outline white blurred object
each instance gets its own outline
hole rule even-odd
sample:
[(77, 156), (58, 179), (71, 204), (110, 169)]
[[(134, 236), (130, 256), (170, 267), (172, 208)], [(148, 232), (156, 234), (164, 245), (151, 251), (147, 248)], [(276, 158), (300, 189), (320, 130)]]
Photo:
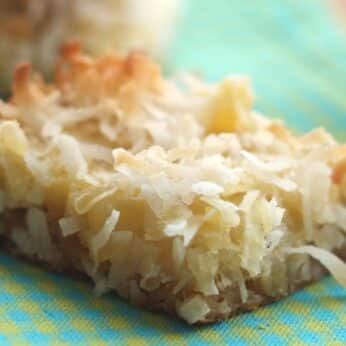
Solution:
[(76, 39), (80, 41), (84, 50), (93, 55), (99, 55), (110, 49), (120, 53), (125, 53), (132, 49), (145, 51), (156, 58), (162, 59), (172, 36), (181, 0), (40, 0), (0, 0), (0, 89), (3, 91), (8, 89), (15, 64), (21, 61), (32, 61), (36, 68), (48, 75), (52, 72), (59, 47), (62, 42), (71, 39)]

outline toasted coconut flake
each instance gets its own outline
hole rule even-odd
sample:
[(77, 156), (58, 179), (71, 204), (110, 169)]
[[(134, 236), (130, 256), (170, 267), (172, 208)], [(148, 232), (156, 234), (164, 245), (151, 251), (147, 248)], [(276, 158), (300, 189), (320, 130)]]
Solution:
[(203, 321), (208, 313), (210, 312), (210, 309), (208, 305), (205, 301), (200, 295), (197, 295), (183, 302), (178, 308), (178, 315), (188, 322), (188, 323), (193, 324), (199, 321)]
[(80, 150), (78, 142), (73, 138), (69, 136), (64, 135), (60, 135), (57, 139), (56, 143), (61, 153), (63, 161), (69, 173), (75, 175), (81, 175), (87, 173), (87, 162), (84, 157)]
[(48, 226), (46, 215), (43, 211), (37, 208), (31, 208), (27, 210), (26, 218), (27, 226), (33, 243), (35, 247), (35, 251), (41, 260), (49, 261), (54, 260), (54, 256), (56, 255), (56, 250), (53, 245)]
[(166, 225), (163, 231), (166, 235), (170, 237), (174, 237), (178, 235), (182, 235), (187, 226), (187, 221), (185, 220), (179, 220), (175, 223), (170, 223)]
[(94, 258), (96, 259), (99, 251), (107, 242), (109, 239), (114, 229), (118, 222), (120, 216), (120, 212), (116, 210), (113, 210), (108, 218), (106, 219), (104, 224), (102, 228), (91, 240), (90, 249), (91, 247), (91, 252)]
[(224, 192), (224, 188), (214, 183), (206, 181), (201, 181), (192, 185), (192, 191), (198, 195), (209, 196), (213, 196), (221, 194)]
[(291, 248), (287, 249), (287, 253), (292, 254), (307, 254), (314, 258), (314, 259), (318, 261), (334, 276), (335, 280), (339, 282), (342, 286), (346, 287), (346, 264), (340, 259), (335, 255), (328, 251), (314, 246), (310, 246), (303, 246), (296, 248)]
[(19, 125), (16, 121), (3, 121), (0, 126), (0, 139), (3, 146), (5, 148), (15, 155), (23, 156), (28, 146), (27, 139), (23, 131)]
[(79, 220), (75, 217), (64, 217), (59, 220), (59, 224), (61, 228), (62, 234), (65, 237), (69, 236), (78, 232), (81, 230), (81, 226)]
[(81, 215), (85, 214), (86, 213), (96, 204), (100, 202), (110, 196), (114, 194), (118, 189), (118, 187), (113, 187), (101, 193), (97, 194), (93, 193), (89, 191), (81, 194), (77, 197), (75, 198), (74, 203), (74, 207), (77, 213)]
[(296, 183), (288, 179), (284, 179), (279, 176), (272, 173), (272, 172), (276, 172), (282, 170), (286, 166), (282, 166), (276, 162), (270, 165), (266, 165), (253, 155), (246, 151), (242, 151), (242, 154), (246, 159), (248, 163), (249, 172), (254, 175), (259, 179), (268, 184), (272, 184), (285, 191), (290, 192), (294, 191), (297, 187)]
[(174, 264), (175, 270), (178, 271), (180, 271), (179, 270), (183, 264), (185, 257), (185, 253), (186, 251), (184, 246), (183, 239), (180, 237), (176, 237), (173, 239), (172, 250), (172, 256)]

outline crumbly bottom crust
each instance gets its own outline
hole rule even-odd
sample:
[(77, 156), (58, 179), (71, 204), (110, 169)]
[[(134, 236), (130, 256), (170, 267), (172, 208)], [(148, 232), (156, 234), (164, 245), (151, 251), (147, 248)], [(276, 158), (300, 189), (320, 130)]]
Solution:
[[(199, 320), (195, 324), (205, 324), (227, 319), (245, 312), (251, 311), (281, 299), (313, 282), (319, 280), (327, 271), (316, 261), (308, 257), (310, 273), (310, 279), (303, 279), (299, 276), (290, 279), (287, 286), (275, 291), (275, 294), (265, 292), (261, 283), (261, 278), (252, 279), (245, 282), (249, 295), (246, 301), (242, 299), (239, 287), (236, 283), (220, 291), (218, 295), (203, 297), (209, 305), (210, 311), (203, 320)], [(24, 209), (4, 214), (3, 220), (6, 230), (1, 233), (1, 247), (11, 255), (43, 266), (52, 271), (59, 272), (78, 278), (91, 278), (84, 269), (82, 261), (84, 250), (77, 237), (63, 238), (51, 227), (50, 232), (59, 254), (53, 261), (40, 260), (36, 254), (30, 255), (13, 242), (10, 230), (22, 223)], [(152, 311), (162, 311), (177, 317), (177, 310), (181, 301), (200, 295), (200, 293), (185, 289), (176, 294), (172, 293), (174, 284), (167, 283), (152, 291), (148, 292), (140, 288), (140, 277), (136, 276), (124, 283), (122, 290), (114, 290), (118, 296), (128, 301), (133, 305)], [(340, 249), (337, 254), (345, 259), (346, 249)], [(106, 274), (108, 269), (106, 264), (103, 268)], [(104, 291), (96, 286), (96, 290)]]

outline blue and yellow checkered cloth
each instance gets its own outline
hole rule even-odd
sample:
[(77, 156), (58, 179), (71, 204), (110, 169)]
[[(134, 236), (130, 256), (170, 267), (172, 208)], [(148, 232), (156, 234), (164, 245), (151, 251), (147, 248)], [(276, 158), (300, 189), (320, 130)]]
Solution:
[(202, 327), (191, 327), (182, 322), (157, 314), (137, 310), (111, 294), (102, 298), (95, 298), (88, 283), (74, 280), (60, 275), (47, 273), (37, 267), (0, 255), (0, 345), (74, 345), (151, 345), (194, 345), (198, 346), (221, 345), (338, 345), (342, 346), (346, 344), (346, 291), (329, 278), (302, 291), (289, 298), (254, 312), (237, 317), (229, 321)]
[[(113, 295), (95, 299), (88, 283), (48, 273), (34, 266), (0, 255), (0, 345), (114, 345), (254, 345), (346, 345), (346, 290), (337, 285), (330, 277), (292, 296), (272, 305), (238, 317), (232, 320), (205, 327), (189, 327), (183, 323), (161, 315), (137, 310)], [(336, 26), (325, 4), (317, 0), (187, 0), (187, 13), (180, 27), (176, 45), (173, 50), (170, 67), (175, 70), (192, 69), (201, 72), (210, 80), (218, 79), (228, 72), (246, 73), (253, 77), (257, 98), (257, 108), (269, 115), (286, 118), (287, 122), (298, 130), (307, 130), (316, 126), (325, 126), (341, 140), (346, 140), (346, 35)]]

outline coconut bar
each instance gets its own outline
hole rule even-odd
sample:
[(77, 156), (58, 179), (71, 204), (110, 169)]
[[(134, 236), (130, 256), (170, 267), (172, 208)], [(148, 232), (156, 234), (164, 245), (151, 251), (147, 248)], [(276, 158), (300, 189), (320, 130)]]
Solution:
[(295, 135), (280, 121), (265, 117), (255, 112), (252, 107), (253, 95), (247, 78), (233, 75), (216, 84), (208, 84), (191, 75), (182, 75), (178, 81), (166, 80), (161, 76), (159, 67), (144, 55), (135, 52), (127, 56), (107, 55), (95, 59), (83, 54), (77, 42), (63, 46), (53, 85), (47, 83), (25, 63), (17, 67), (10, 102), (0, 102), (0, 199), (2, 244), (10, 253), (64, 272), (76, 271), (92, 278), (98, 295), (110, 290), (140, 308), (161, 311), (176, 315), (191, 324), (212, 322), (228, 318), (279, 299), (320, 278), (328, 270), (341, 285), (346, 285), (346, 170), (346, 145), (339, 143), (322, 128), (303, 135)]

